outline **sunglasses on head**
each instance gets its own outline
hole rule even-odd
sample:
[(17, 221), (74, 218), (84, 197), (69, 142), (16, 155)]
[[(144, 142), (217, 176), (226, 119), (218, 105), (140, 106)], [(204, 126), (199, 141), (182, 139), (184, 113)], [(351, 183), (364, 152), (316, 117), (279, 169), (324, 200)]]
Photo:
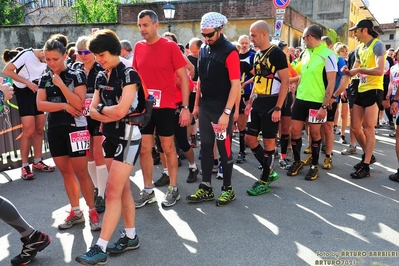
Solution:
[(204, 34), (206, 33), (201, 33), (201, 34), (204, 38), (209, 37), (207, 38), (212, 38), (217, 31), (216, 29), (215, 31), (214, 31), (210, 33)]
[(91, 51), (89, 50), (78, 50), (78, 54), (81, 55), (87, 55), (91, 53)]

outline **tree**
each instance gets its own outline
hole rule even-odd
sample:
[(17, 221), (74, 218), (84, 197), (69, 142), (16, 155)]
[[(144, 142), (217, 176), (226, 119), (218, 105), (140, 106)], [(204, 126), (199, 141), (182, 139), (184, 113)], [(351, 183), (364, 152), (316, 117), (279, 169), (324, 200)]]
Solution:
[[(89, 23), (112, 22), (117, 22), (117, 5), (120, 4), (120, 0), (76, 0), (72, 8), (74, 12), (74, 18), (75, 22), (80, 23)], [(132, 0), (128, 3), (146, 2), (142, 0), (140, 0)]]
[(20, 24), (24, 21), (25, 17), (24, 9), (24, 5), (18, 3), (18, 2), (11, 0), (0, 0), (0, 25), (16, 25)]

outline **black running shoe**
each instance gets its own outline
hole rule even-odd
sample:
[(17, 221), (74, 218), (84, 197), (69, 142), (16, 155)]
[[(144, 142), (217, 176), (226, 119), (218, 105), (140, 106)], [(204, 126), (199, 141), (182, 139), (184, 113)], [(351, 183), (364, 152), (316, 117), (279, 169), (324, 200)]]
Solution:
[(355, 171), (355, 172), (350, 174), (350, 176), (354, 179), (360, 179), (365, 178), (370, 176), (370, 169), (367, 169), (363, 166), (360, 167), (360, 168)]
[(15, 257), (10, 261), (13, 266), (17, 266), (26, 265), (31, 262), (38, 252), (42, 251), (45, 248), (51, 243), (51, 238), (47, 235), (39, 231), (34, 231), (30, 236), (20, 239), (23, 243), (21, 254)]
[[(359, 167), (361, 167), (363, 162), (364, 162), (364, 153), (362, 156), (362, 160), (358, 163), (355, 165), (354, 164), (354, 168), (357, 170), (361, 168)], [(373, 154), (370, 160), (370, 164), (374, 164), (376, 161), (376, 159), (374, 155)]]
[(162, 175), (158, 180), (154, 182), (154, 186), (156, 187), (160, 187), (164, 186), (169, 185), (170, 181), (169, 175), (165, 174), (167, 173), (162, 173)]
[(389, 175), (389, 179), (396, 182), (399, 182), (399, 167), (397, 171), (397, 172), (393, 174)]

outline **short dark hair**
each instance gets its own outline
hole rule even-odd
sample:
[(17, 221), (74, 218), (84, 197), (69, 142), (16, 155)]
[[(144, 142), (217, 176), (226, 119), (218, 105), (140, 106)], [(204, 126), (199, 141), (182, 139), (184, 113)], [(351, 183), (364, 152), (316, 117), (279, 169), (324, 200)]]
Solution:
[(322, 36), (321, 39), (323, 41), (328, 45), (326, 46), (331, 46), (333, 44), (331, 38), (327, 36)]
[(170, 32), (166, 32), (161, 35), (164, 37), (171, 37), (175, 43), (178, 43), (177, 38), (175, 34)]
[(101, 29), (103, 30), (96, 31), (94, 35), (92, 37), (89, 43), (89, 49), (92, 53), (97, 54), (102, 53), (106, 51), (108, 51), (110, 54), (119, 56), (121, 51), (121, 46), (120, 41), (118, 37), (115, 32), (109, 29)]
[(283, 48), (288, 46), (288, 44), (283, 41), (281, 41), (278, 43), (278, 47), (282, 50)]
[(52, 35), (49, 40), (47, 40), (44, 46), (43, 50), (48, 51), (58, 50), (61, 54), (65, 54), (67, 51), (66, 47), (68, 42), (68, 41), (67, 37), (61, 34), (54, 34), (56, 35)]
[(145, 16), (149, 16), (151, 19), (153, 23), (159, 22), (158, 15), (154, 12), (156, 11), (150, 10), (142, 10), (138, 15), (138, 19), (144, 18)]
[(306, 28), (307, 30), (308, 35), (310, 35), (314, 37), (315, 39), (320, 40), (321, 40), (322, 35), (322, 31), (320, 27), (317, 25), (311, 25)]

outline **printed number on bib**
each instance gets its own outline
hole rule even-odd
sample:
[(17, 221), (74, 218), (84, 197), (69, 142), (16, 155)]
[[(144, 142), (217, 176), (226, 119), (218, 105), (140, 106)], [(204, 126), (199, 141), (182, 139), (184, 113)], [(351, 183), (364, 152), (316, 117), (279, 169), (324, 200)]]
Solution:
[(84, 116), (89, 116), (91, 101), (92, 103), (92, 99), (86, 99), (84, 103), (83, 110), (82, 112)]
[(363, 74), (358, 75), (360, 76), (360, 83), (364, 83), (363, 84), (367, 83), (367, 75)]
[(88, 130), (83, 130), (81, 131), (73, 132), (69, 134), (72, 151), (72, 152), (76, 152), (80, 151), (87, 150), (90, 148), (90, 134)]
[(150, 95), (152, 95), (154, 99), (154, 106), (152, 107), (157, 107), (159, 108), (161, 104), (162, 91), (153, 89), (148, 89), (149, 96)]
[(316, 109), (310, 109), (309, 111), (308, 122), (311, 123), (322, 123), (326, 122), (327, 118), (327, 116), (326, 116), (322, 119), (321, 120), (317, 120), (316, 115), (317, 117), (318, 110)]
[(212, 126), (215, 133), (215, 136), (216, 140), (225, 140), (227, 135), (226, 130), (227, 129), (223, 130), (219, 130), (218, 127), (218, 125), (213, 123), (212, 122)]

